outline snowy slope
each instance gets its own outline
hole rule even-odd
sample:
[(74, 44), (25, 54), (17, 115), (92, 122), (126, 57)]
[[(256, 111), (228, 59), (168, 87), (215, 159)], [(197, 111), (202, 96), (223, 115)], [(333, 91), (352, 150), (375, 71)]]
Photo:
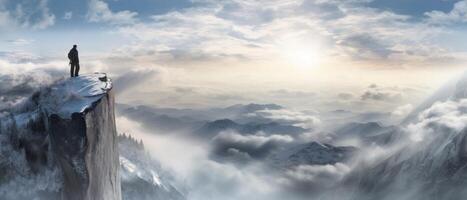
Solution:
[(58, 114), (62, 118), (70, 118), (72, 113), (77, 112), (82, 112), (91, 107), (93, 103), (100, 99), (108, 91), (112, 88), (112, 84), (105, 74), (101, 73), (92, 74), (84, 75), (60, 81), (48, 88), (47, 95), (40, 99), (39, 105), (48, 113)]
[(413, 118), (406, 122), (404, 134), (408, 137), (403, 137), (397, 142), (396, 151), (388, 155), (387, 159), (378, 162), (368, 168), (361, 168), (348, 179), (359, 181), (359, 191), (354, 199), (460, 199), (464, 199), (467, 195), (467, 146), (467, 77), (463, 76), (455, 85), (451, 84), (451, 88), (445, 88), (451, 96), (436, 95), (428, 100), (422, 107), (427, 107), (417, 113), (412, 114)]
[(172, 178), (171, 174), (163, 169), (157, 161), (152, 158), (144, 148), (142, 142), (138, 142), (130, 137), (121, 135), (119, 138), (120, 160), (120, 169), (122, 185), (122, 194), (124, 200), (184, 200), (185, 198), (181, 191), (175, 187), (175, 182)]
[(467, 72), (458, 76), (447, 82), (432, 95), (419, 105), (403, 120), (401, 124), (406, 125), (412, 122), (417, 118), (418, 114), (432, 106), (436, 102), (443, 102), (455, 98), (467, 97), (464, 92), (467, 91)]

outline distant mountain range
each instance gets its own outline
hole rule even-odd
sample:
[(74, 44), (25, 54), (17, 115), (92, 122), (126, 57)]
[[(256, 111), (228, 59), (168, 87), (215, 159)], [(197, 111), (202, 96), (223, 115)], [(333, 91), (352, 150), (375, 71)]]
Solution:
[(340, 127), (335, 131), (333, 136), (336, 142), (339, 141), (351, 139), (357, 139), (366, 144), (372, 144), (372, 143), (380, 145), (387, 145), (391, 143), (395, 137), (399, 136), (401, 131), (398, 126), (384, 126), (377, 122), (369, 122), (363, 123), (355, 122), (351, 122)]
[[(131, 106), (123, 104), (117, 104), (117, 113), (120, 115), (142, 123), (147, 128), (151, 130), (157, 130), (161, 132), (172, 132), (193, 130), (197, 130), (207, 123), (221, 119), (230, 119), (235, 120), (242, 119), (245, 114), (267, 109), (271, 110), (284, 108), (275, 104), (246, 104), (248, 105), (239, 104), (223, 108), (195, 109), (158, 108), (143, 105), (139, 106)], [(267, 122), (271, 122), (271, 120), (266, 120)]]
[(291, 135), (297, 135), (305, 132), (308, 130), (303, 128), (295, 126), (289, 125), (282, 125), (276, 122), (264, 123), (255, 123), (241, 124), (237, 123), (232, 120), (228, 119), (215, 120), (217, 121), (208, 122), (195, 132), (198, 136), (211, 138), (218, 134), (219, 132), (229, 130), (244, 134), (253, 134), (261, 132), (268, 134)]
[(155, 132), (159, 133), (174, 132), (186, 130), (190, 130), (202, 126), (204, 123), (203, 119), (195, 118), (190, 115), (193, 111), (191, 110), (164, 109), (159, 109), (146, 106), (127, 107), (123, 105), (119, 105), (117, 113), (122, 116), (124, 116), (134, 121), (141, 122), (143, 126), (149, 130), (157, 131)]
[(125, 112), (131, 110), (135, 111), (139, 111), (143, 110), (161, 115), (167, 115), (176, 118), (183, 118), (183, 117), (192, 119), (211, 121), (218, 119), (228, 118), (231, 119), (236, 119), (247, 113), (250, 113), (261, 110), (277, 110), (285, 108), (276, 104), (258, 104), (252, 103), (250, 104), (238, 104), (222, 108), (191, 109), (165, 108), (161, 108), (149, 106), (139, 105), (141, 106), (132, 106), (124, 104), (117, 104), (117, 112), (121, 114), (126, 114)]
[(117, 104), (117, 111), (118, 115), (123, 116), (136, 121), (141, 122), (144, 127), (157, 133), (171, 133), (175, 132), (194, 133), (194, 136), (204, 138), (212, 138), (221, 131), (230, 130), (246, 134), (254, 134), (258, 132), (262, 132), (268, 134), (296, 135), (304, 132), (308, 130), (298, 126), (288, 124), (284, 124), (277, 122), (272, 119), (257, 117), (253, 119), (245, 116), (250, 113), (258, 111), (283, 109), (283, 107), (275, 104), (249, 104), (245, 105), (239, 104), (223, 108), (219, 108), (203, 109), (199, 110), (191, 109), (158, 108), (147, 106), (136, 106), (134, 107), (123, 104)]

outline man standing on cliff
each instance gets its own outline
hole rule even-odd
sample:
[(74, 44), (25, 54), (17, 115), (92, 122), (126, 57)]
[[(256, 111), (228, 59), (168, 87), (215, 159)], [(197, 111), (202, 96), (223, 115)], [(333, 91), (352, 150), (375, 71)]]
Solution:
[(78, 54), (77, 45), (73, 45), (73, 48), (69, 51), (68, 55), (68, 59), (69, 57), (71, 67), (70, 72), (71, 77), (75, 77), (78, 76), (80, 67), (79, 65), (79, 61)]

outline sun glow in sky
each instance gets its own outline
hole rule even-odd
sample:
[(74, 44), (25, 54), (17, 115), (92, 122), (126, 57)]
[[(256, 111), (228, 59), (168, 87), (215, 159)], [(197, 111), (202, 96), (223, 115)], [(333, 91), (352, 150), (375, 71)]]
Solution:
[(283, 56), (286, 61), (289, 62), (292, 66), (301, 68), (302, 69), (310, 69), (319, 67), (323, 60), (326, 59), (324, 54), (321, 54), (323, 50), (319, 48), (316, 44), (301, 44), (298, 42), (292, 42), (285, 45), (282, 51)]
[[(16, 74), (33, 70), (53, 71), (58, 74), (67, 75), (66, 53), (75, 42), (80, 50), (82, 71), (88, 73), (99, 71), (107, 72), (117, 79), (126, 76), (127, 91), (120, 93), (122, 101), (151, 103), (163, 106), (181, 107), (223, 105), (254, 102), (280, 102), (289, 105), (313, 108), (382, 109), (390, 110), (402, 103), (416, 103), (449, 78), (463, 71), (467, 60), (467, 39), (460, 35), (466, 35), (465, 13), (462, 9), (467, 1), (416, 0), (425, 6), (401, 9), (398, 5), (379, 0), (334, 1), (312, 0), (249, 0), (221, 1), (199, 0), (155, 1), (107, 0), (65, 1), (25, 0), (0, 0), (0, 62), (3, 74)], [(376, 84), (377, 89), (368, 87)]]

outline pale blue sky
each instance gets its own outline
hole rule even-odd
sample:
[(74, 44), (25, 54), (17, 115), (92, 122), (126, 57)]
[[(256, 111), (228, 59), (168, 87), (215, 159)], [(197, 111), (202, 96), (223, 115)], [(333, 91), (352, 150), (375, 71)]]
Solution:
[[(3, 32), (0, 36), (5, 40), (23, 39), (34, 40), (38, 46), (42, 46), (44, 40), (51, 48), (62, 49), (61, 43), (68, 43), (75, 40), (93, 49), (101, 50), (103, 46), (114, 47), (111, 43), (121, 42), (122, 37), (107, 33), (115, 31), (118, 27), (124, 25), (128, 27), (129, 23), (118, 24), (124, 19), (133, 18), (131, 25), (137, 23), (144, 24), (153, 22), (152, 16), (163, 16), (171, 12), (184, 12), (188, 9), (200, 9), (218, 6), (215, 15), (232, 21), (234, 23), (248, 23), (252, 26), (259, 26), (281, 17), (271, 5), (276, 4), (280, 6), (292, 2), (299, 2), (295, 9), (299, 12), (304, 12), (303, 17), (312, 18), (305, 12), (315, 12), (319, 16), (312, 16), (314, 20), (322, 20), (329, 16), (342, 17), (346, 15), (341, 13), (344, 8), (374, 9), (378, 12), (385, 12), (408, 17), (404, 21), (409, 26), (412, 20), (414, 24), (430, 20), (428, 13), (435, 11), (449, 14), (456, 3), (463, 2), (458, 0), (364, 0), (342, 1), (337, 0), (321, 1), (278, 0), (274, 1), (250, 1), (260, 3), (251, 3), (247, 0), (225, 1), (195, 0), (141, 0), (137, 1), (127, 0), (88, 0), (84, 1), (66, 0), (0, 0), (0, 11), (5, 19), (0, 21), (0, 27)], [(463, 35), (455, 33), (464, 33), (465, 29), (461, 28), (466, 20), (458, 19), (452, 20), (449, 24), (444, 23), (442, 29), (448, 29), (451, 35)], [(433, 43), (453, 45), (443, 47), (466, 51), (465, 45), (456, 42), (452, 43), (450, 36), (444, 37), (434, 37)], [(132, 17), (126, 16), (119, 18), (115, 15), (120, 12), (134, 13)], [(369, 44), (362, 48), (370, 48), (379, 47), (379, 44)], [(242, 10), (246, 13), (245, 18), (236, 15)], [(89, 17), (93, 10), (97, 10), (96, 18)], [(248, 13), (254, 11), (248, 6), (257, 7), (256, 13)], [(96, 6), (96, 1), (101, 6), (107, 6), (104, 8)], [(53, 44), (53, 39), (61, 44)], [(460, 18), (466, 17), (464, 12)], [(94, 33), (95, 37), (88, 37)], [(172, 26), (168, 22), (167, 27)], [(438, 22), (437, 26), (441, 26)]]
[[(0, 0), (0, 62), (6, 66), (3, 73), (52, 68), (66, 71), (66, 53), (73, 44), (78, 44), (84, 72), (105, 71), (117, 77), (130, 73), (137, 74), (153, 73), (154, 77), (148, 80), (153, 87), (130, 94), (127, 101), (146, 103), (139, 96), (152, 95), (149, 99), (160, 104), (195, 106), (236, 103), (240, 101), (273, 101), (269, 91), (290, 90), (287, 94), (306, 93), (322, 94), (320, 98), (290, 103), (303, 106), (342, 107), (366, 106), (369, 110), (378, 107), (392, 108), (395, 104), (416, 102), (421, 94), (394, 95), (405, 97), (392, 104), (377, 102), (366, 103), (360, 97), (368, 85), (375, 83), (388, 88), (435, 88), (448, 77), (462, 71), (467, 57), (467, 0), (204, 0), (87, 0), (83, 1), (67, 0)], [(354, 97), (351, 101), (334, 101), (337, 94), (350, 90)], [(391, 94), (404, 92), (391, 89)], [(191, 91), (181, 94), (176, 91)]]

